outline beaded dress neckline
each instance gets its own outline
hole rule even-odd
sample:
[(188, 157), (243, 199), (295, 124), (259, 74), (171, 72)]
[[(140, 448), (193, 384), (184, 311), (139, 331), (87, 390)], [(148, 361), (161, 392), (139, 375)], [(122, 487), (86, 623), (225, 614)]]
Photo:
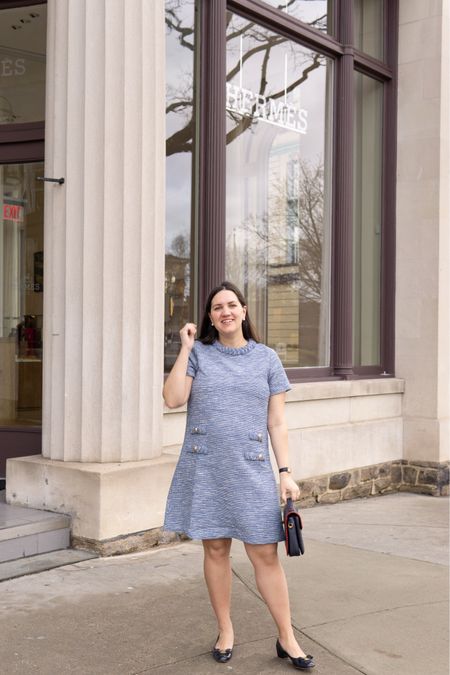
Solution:
[(245, 346), (236, 348), (232, 347), (228, 347), (222, 344), (216, 339), (212, 344), (217, 350), (221, 352), (229, 355), (234, 356), (242, 355), (248, 353), (253, 350), (257, 343), (253, 340), (250, 339)]

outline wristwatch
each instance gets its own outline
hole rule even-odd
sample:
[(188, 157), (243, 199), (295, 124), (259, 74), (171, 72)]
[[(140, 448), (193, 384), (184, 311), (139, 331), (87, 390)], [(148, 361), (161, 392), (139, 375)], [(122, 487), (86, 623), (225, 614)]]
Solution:
[(289, 475), (291, 472), (291, 471), (290, 467), (282, 467), (278, 469), (280, 474), (284, 472), (288, 473)]

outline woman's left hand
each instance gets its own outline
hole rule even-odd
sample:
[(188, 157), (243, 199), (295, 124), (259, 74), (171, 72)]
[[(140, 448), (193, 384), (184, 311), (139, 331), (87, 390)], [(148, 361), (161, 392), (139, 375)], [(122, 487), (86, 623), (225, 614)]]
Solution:
[(293, 501), (299, 499), (300, 494), (300, 490), (298, 486), (291, 476), (288, 473), (284, 472), (280, 474), (280, 492), (281, 500), (283, 505), (285, 504), (288, 497), (292, 497)]

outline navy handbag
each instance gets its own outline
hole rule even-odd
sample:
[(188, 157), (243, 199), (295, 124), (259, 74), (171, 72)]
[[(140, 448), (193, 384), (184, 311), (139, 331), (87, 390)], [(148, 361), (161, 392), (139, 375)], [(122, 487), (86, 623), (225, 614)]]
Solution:
[(296, 556), (303, 555), (305, 550), (302, 534), (302, 521), (299, 513), (295, 507), (292, 499), (288, 498), (284, 508), (283, 517), (285, 537), (286, 552), (288, 556)]

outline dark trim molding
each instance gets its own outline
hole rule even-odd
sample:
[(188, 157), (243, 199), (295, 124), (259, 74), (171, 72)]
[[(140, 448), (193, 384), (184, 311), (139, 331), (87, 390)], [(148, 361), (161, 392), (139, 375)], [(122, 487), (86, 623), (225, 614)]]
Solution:
[(397, 90), (398, 86), (397, 73), (399, 13), (398, 2), (389, 2), (385, 1), (387, 32), (386, 56), (393, 74), (392, 79), (384, 85), (384, 117), (383, 121), (384, 135), (383, 142), (382, 193), (381, 282), (381, 304), (380, 313), (381, 335), (381, 362), (384, 373), (395, 374), (395, 291), (396, 269), (396, 175), (397, 153)]
[(380, 365), (363, 365), (359, 366), (354, 366), (353, 369), (354, 374), (359, 378), (370, 377), (377, 377), (384, 378), (388, 376), (393, 378), (393, 374), (389, 373), (384, 374)]
[(225, 141), (226, 133), (226, 105), (225, 92), (226, 70), (226, 3), (222, 0), (211, 0), (201, 3), (200, 86), (199, 192), (199, 267), (198, 271), (199, 287), (199, 309), (201, 314), (210, 289), (221, 282), (225, 275), (225, 201), (226, 155)]
[(339, 377), (333, 377), (332, 371), (330, 367), (295, 367), (291, 368), (288, 368), (290, 382), (312, 381), (316, 381), (340, 379)]
[(44, 140), (40, 140), (24, 143), (5, 143), (0, 146), (0, 164), (25, 162), (44, 161)]
[(392, 69), (382, 62), (366, 54), (355, 49), (354, 52), (355, 68), (362, 73), (370, 77), (383, 81), (391, 79), (393, 75)]
[(328, 56), (337, 56), (343, 54), (343, 46), (331, 35), (325, 34), (311, 27), (286, 13), (259, 0), (228, 0), (227, 4), (229, 9), (292, 40), (301, 41), (304, 45), (315, 49)]
[(4, 9), (17, 8), (41, 4), (47, 4), (47, 0), (0, 0), (0, 11)]
[[(333, 374), (346, 378), (353, 376), (352, 343), (353, 302), (352, 285), (353, 281), (352, 266), (349, 262), (353, 257), (353, 153), (354, 81), (353, 55), (352, 50), (345, 49), (343, 56), (336, 63), (337, 74), (336, 81), (336, 116), (334, 172), (334, 203), (333, 282)], [(352, 11), (352, 0), (341, 0), (340, 33), (345, 44), (351, 44), (353, 40)]]
[(14, 143), (40, 140), (44, 138), (45, 130), (45, 121), (36, 121), (38, 122), (33, 122), (17, 124), (8, 124), (0, 125), (0, 144), (7, 143)]
[(42, 426), (23, 426), (17, 425), (15, 426), (0, 426), (0, 433), (7, 432), (11, 432), (20, 431), (20, 433), (32, 433), (34, 434), (42, 432)]
[(4, 478), (6, 474), (6, 462), (9, 458), (40, 454), (42, 445), (42, 427), (0, 426), (0, 478)]

